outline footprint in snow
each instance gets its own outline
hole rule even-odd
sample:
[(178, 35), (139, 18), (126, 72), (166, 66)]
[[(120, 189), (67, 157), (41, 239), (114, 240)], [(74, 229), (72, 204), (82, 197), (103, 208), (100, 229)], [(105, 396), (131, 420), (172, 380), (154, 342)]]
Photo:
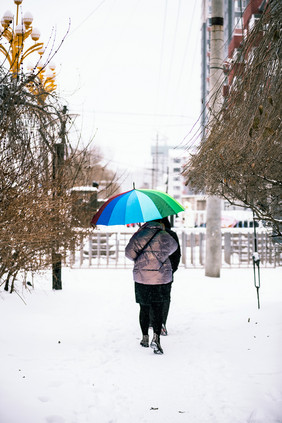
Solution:
[(44, 403), (49, 401), (50, 400), (49, 397), (44, 396), (40, 396), (39, 398), (38, 396), (38, 400)]
[(63, 417), (55, 415), (51, 415), (51, 416), (46, 417), (46, 423), (66, 423), (65, 419)]

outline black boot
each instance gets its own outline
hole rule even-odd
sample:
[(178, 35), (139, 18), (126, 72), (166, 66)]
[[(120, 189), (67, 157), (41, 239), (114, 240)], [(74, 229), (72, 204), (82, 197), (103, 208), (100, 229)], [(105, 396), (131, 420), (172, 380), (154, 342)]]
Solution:
[(165, 324), (163, 322), (161, 330), (161, 335), (163, 336), (167, 336), (168, 334)]
[(145, 347), (149, 347), (149, 335), (143, 335), (143, 337), (140, 343), (141, 346)]
[(150, 347), (154, 349), (154, 353), (157, 354), (163, 354), (163, 350), (160, 344), (160, 336), (154, 333), (153, 338), (151, 342)]

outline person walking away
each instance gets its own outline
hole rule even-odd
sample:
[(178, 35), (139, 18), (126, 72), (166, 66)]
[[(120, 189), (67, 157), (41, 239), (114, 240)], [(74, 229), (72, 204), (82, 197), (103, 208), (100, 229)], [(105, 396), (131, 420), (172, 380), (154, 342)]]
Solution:
[(142, 338), (140, 345), (144, 347), (149, 347), (149, 338), (150, 308), (152, 311), (154, 336), (150, 345), (156, 354), (163, 354), (163, 350), (160, 343), (160, 337), (163, 319), (163, 314), (164, 304), (170, 297), (171, 286), (173, 279), (173, 274), (171, 262), (169, 258), (178, 248), (176, 240), (166, 231), (163, 223), (159, 219), (151, 221), (145, 223), (131, 238), (125, 249), (125, 254), (128, 259), (134, 261), (133, 274), (135, 285), (135, 300), (140, 306), (139, 321), (142, 333)]
[[(181, 254), (180, 244), (179, 241), (178, 236), (175, 231), (171, 230), (171, 225), (168, 218), (166, 217), (160, 220), (165, 226), (165, 230), (174, 238), (177, 243), (178, 246), (176, 250), (169, 257), (171, 263), (173, 275), (177, 270), (180, 262)], [(170, 303), (170, 296), (169, 299), (164, 303), (163, 310), (163, 320), (162, 324), (161, 335), (165, 336), (168, 334), (166, 326), (167, 319), (169, 311)]]

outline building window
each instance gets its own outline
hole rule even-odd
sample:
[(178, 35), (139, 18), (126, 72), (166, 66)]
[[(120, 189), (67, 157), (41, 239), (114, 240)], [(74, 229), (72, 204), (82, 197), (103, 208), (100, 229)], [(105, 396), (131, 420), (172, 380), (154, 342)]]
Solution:
[(241, 9), (243, 9), (243, 5), (241, 0), (235, 0), (234, 5), (235, 12), (238, 11), (239, 11), (240, 13)]
[(240, 29), (244, 28), (243, 27), (243, 21), (241, 17), (240, 16), (236, 16), (234, 21), (235, 27), (235, 28)]
[(198, 200), (197, 203), (197, 210), (200, 210), (201, 211), (206, 209), (206, 200)]

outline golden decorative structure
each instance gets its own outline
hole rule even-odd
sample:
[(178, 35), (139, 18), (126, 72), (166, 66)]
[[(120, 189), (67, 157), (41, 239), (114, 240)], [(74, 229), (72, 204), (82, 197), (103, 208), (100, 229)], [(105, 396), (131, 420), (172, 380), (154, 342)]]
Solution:
[[(39, 53), (39, 58), (35, 66), (28, 65), (29, 72), (36, 72), (36, 76), (41, 83), (41, 91), (46, 92), (46, 95), (56, 89), (55, 78), (55, 65), (49, 62), (48, 70), (46, 64), (43, 64), (41, 59), (44, 52), (44, 43), (38, 41), (40, 37), (40, 31), (36, 28), (32, 27), (33, 17), (28, 11), (23, 15), (21, 23), (19, 23), (19, 7), (23, 0), (13, 0), (17, 7), (16, 14), (16, 21), (13, 26), (14, 17), (11, 11), (6, 11), (1, 19), (0, 32), (0, 50), (7, 60), (9, 64), (9, 69), (16, 78), (21, 70), (24, 60), (33, 53)], [(38, 89), (34, 83), (29, 87), (32, 92), (37, 93)], [(33, 40), (34, 44), (26, 48), (26, 42)]]

